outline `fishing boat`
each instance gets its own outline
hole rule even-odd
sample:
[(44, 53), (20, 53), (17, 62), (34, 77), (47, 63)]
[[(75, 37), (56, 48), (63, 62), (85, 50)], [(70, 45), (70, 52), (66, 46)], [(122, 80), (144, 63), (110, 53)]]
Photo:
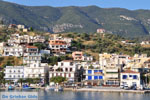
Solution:
[(14, 90), (16, 88), (10, 85), (8, 86), (8, 90)]
[(30, 90), (35, 88), (30, 87), (27, 85), (23, 85), (22, 89), (25, 90)]

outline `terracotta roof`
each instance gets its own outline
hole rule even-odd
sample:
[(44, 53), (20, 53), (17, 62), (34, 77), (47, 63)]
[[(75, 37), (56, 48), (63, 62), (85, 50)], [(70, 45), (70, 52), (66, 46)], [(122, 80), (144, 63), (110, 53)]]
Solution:
[(63, 62), (73, 62), (73, 60), (63, 60)]
[(120, 73), (138, 73), (140, 72), (136, 72), (128, 69), (129, 70), (127, 70), (123, 72)]
[(25, 46), (28, 48), (38, 48), (35, 46)]

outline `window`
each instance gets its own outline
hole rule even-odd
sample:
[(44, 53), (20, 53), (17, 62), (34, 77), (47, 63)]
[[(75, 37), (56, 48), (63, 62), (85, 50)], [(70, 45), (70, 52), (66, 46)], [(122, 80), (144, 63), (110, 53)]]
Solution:
[(132, 75), (129, 75), (129, 77), (132, 77)]
[(65, 71), (68, 71), (68, 68), (66, 68)]
[(103, 79), (103, 76), (99, 76), (99, 79)]
[(97, 73), (98, 71), (99, 70), (94, 70), (94, 73)]
[(72, 72), (72, 68), (70, 68), (70, 72)]
[(70, 65), (73, 66), (73, 62), (70, 62)]
[(102, 73), (103, 71), (104, 70), (100, 70), (98, 71)]
[(18, 75), (18, 78), (20, 78), (20, 75)]
[(127, 79), (127, 75), (123, 75), (122, 77), (123, 79)]
[(11, 75), (8, 76), (11, 78)]
[(88, 70), (88, 74), (92, 74), (92, 70)]
[(98, 80), (98, 76), (94, 76), (94, 80)]
[(92, 76), (88, 76), (88, 80), (92, 80)]
[(137, 79), (138, 78), (137, 75), (133, 75), (133, 79)]

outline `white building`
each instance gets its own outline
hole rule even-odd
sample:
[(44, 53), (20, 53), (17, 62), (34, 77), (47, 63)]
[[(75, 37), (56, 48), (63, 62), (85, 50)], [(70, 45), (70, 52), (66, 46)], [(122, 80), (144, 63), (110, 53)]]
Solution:
[(91, 56), (83, 55), (82, 57), (82, 61), (93, 61), (93, 56)]
[(11, 47), (10, 45), (10, 47), (6, 46), (5, 45), (4, 50), (3, 56), (17, 56), (18, 57), (23, 56), (24, 52), (24, 48), (21, 46), (15, 46)]
[(40, 50), (41, 55), (47, 54), (45, 55), (50, 55), (50, 50)]
[(104, 77), (103, 74), (103, 70), (99, 69), (86, 69), (85, 72), (84, 76), (85, 74), (85, 82), (83, 82), (87, 85), (100, 85), (101, 84), (102, 86)]
[(77, 73), (78, 67), (79, 67), (77, 63), (73, 62), (73, 61), (66, 60), (64, 61), (58, 62), (58, 65), (54, 65), (53, 68), (53, 70), (49, 72), (49, 78), (51, 79), (53, 77), (60, 76), (64, 77), (68, 79), (68, 81), (76, 81), (77, 79)]
[(121, 72), (120, 77), (120, 85), (128, 85), (128, 87), (130, 87), (134, 85), (137, 85), (135, 86), (140, 87), (140, 81), (141, 83), (140, 77), (140, 73), (139, 72), (135, 72), (130, 70), (126, 70), (125, 72)]
[(25, 75), (24, 73), (25, 78), (40, 78), (44, 80), (47, 73), (48, 73), (49, 69), (48, 64), (46, 63), (40, 63), (39, 66), (34, 66), (34, 62), (32, 65), (28, 66), (27, 65), (24, 69), (24, 71)]
[(24, 66), (6, 66), (5, 70), (4, 74), (5, 72), (5, 77), (3, 77), (7, 80), (14, 80), (12, 81), (17, 82), (20, 78), (24, 78)]
[(4, 49), (5, 44), (6, 43), (2, 42), (0, 44), (0, 56), (4, 55), (3, 54), (3, 50), (4, 52), (3, 48)]
[(41, 60), (41, 55), (42, 54), (38, 53), (38, 48), (34, 46), (27, 46), (25, 50), (24, 56), (23, 59), (23, 63), (26, 64), (27, 64), (27, 66), (33, 65), (33, 63), (36, 68), (36, 66), (40, 66)]
[(67, 41), (61, 40), (50, 40), (49, 43), (49, 48), (51, 49), (52, 53), (57, 54), (64, 54), (68, 51), (68, 47), (69, 47), (67, 43), (65, 42)]

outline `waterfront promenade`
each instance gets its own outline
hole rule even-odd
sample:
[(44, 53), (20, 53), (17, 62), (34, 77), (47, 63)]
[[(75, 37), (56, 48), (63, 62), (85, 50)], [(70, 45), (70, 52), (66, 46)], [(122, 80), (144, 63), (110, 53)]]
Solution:
[(71, 89), (68, 88), (63, 89), (65, 90), (69, 90), (76, 91), (80, 91), (80, 92), (82, 91), (85, 92), (83, 91), (88, 92), (86, 91), (91, 92), (110, 92), (123, 93), (150, 93), (150, 90), (129, 90), (121, 89), (118, 87), (93, 87), (91, 88), (83, 88), (75, 89), (69, 88)]
[[(102, 92), (117, 93), (142, 93), (142, 94), (146, 93), (150, 93), (150, 90), (130, 90), (120, 89), (120, 87), (93, 87), (91, 88), (64, 88), (64, 91), (68, 91), (83, 92)], [(45, 87), (33, 87), (36, 89), (45, 90)], [(22, 88), (21, 87), (17, 87), (14, 89), (18, 90), (22, 90)], [(6, 90), (6, 88), (0, 88), (0, 90)]]

